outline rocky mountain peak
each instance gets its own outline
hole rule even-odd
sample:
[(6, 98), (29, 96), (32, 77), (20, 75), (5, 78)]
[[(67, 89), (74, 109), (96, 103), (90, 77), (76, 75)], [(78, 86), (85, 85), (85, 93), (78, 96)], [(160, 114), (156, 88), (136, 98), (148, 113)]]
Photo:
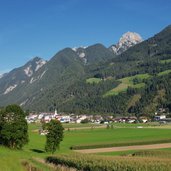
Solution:
[(118, 43), (115, 45), (113, 45), (109, 48), (117, 55), (118, 55), (125, 51), (129, 48), (143, 41), (142, 37), (137, 33), (133, 32), (128, 32), (124, 34), (123, 34), (120, 39)]
[(46, 65), (46, 61), (41, 58), (37, 57), (34, 58), (25, 64), (23, 68), (26, 75), (29, 77), (33, 75), (33, 73), (40, 69), (45, 63)]
[(84, 46), (79, 46), (81, 47), (75, 47), (71, 49), (76, 52), (80, 59), (86, 64), (87, 63), (86, 54), (86, 48), (88, 47)]
[(41, 58), (37, 57), (35, 57), (29, 61), (23, 66), (14, 69), (8, 73), (1, 75), (0, 76), (0, 85), (1, 89), (0, 90), (0, 94), (6, 95), (7, 94), (8, 94), (30, 80), (34, 74), (35, 73), (44, 65), (46, 64), (46, 61)]
[(132, 32), (128, 32), (124, 34), (123, 34), (119, 41), (120, 44), (131, 43), (132, 44), (136, 44), (142, 42), (142, 38), (138, 33)]
[(86, 46), (82, 46), (78, 47), (75, 47), (71, 49), (76, 52), (80, 49), (86, 49), (88, 47)]

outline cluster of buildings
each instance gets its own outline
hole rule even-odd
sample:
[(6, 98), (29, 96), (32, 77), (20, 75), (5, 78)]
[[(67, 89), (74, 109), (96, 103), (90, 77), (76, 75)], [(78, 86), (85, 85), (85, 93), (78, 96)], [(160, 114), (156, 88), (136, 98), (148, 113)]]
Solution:
[(29, 123), (42, 122), (47, 123), (51, 121), (53, 119), (59, 120), (61, 123), (68, 123), (72, 120), (71, 119), (70, 115), (62, 115), (57, 113), (57, 111), (56, 109), (54, 113), (49, 113), (45, 112), (36, 114), (34, 113), (30, 113), (29, 116), (26, 117), (27, 122)]
[[(46, 123), (50, 122), (50, 120), (54, 119), (58, 120), (62, 123), (85, 123), (89, 122), (99, 124), (103, 123), (106, 124), (113, 122), (118, 123), (136, 123), (140, 121), (143, 123), (146, 123), (151, 121), (148, 117), (144, 116), (137, 119), (137, 117), (116, 117), (104, 115), (89, 115), (83, 114), (85, 115), (67, 114), (61, 114), (63, 113), (58, 114), (56, 109), (55, 112), (51, 113), (45, 113), (47, 112), (41, 113), (36, 113), (38, 114), (32, 113), (30, 113), (29, 116), (26, 117), (26, 119), (28, 123), (39, 122)], [(155, 116), (153, 120), (156, 121), (165, 123), (166, 122), (171, 122), (171, 118), (167, 118), (167, 114), (165, 113), (164, 109), (159, 109), (159, 111), (155, 113)]]
[[(86, 115), (66, 114), (58, 114), (57, 111), (56, 109), (54, 113), (40, 113), (36, 114), (34, 113), (30, 113), (30, 115), (26, 117), (26, 119), (28, 123), (34, 123), (39, 122), (46, 123), (50, 122), (50, 120), (54, 119), (58, 120), (62, 123), (85, 123), (89, 122), (97, 124), (101, 124), (102, 123), (106, 124), (114, 122), (117, 123), (117, 122), (124, 123), (135, 123), (137, 119), (136, 117), (118, 117), (114, 118), (113, 116), (91, 115)], [(145, 117), (143, 120), (144, 123), (148, 121), (147, 117), (146, 119)]]
[(99, 116), (88, 115), (84, 115), (68, 114), (58, 114), (56, 109), (54, 113), (49, 113), (45, 112), (36, 114), (34, 113), (30, 113), (26, 118), (27, 122), (30, 123), (39, 123), (37, 122), (47, 123), (51, 121), (53, 119), (59, 120), (62, 123), (83, 123), (88, 122), (99, 123), (99, 124), (105, 119), (102, 116), (98, 115)]
[(163, 124), (167, 123), (171, 123), (170, 113), (164, 108), (159, 108), (155, 113), (155, 115), (154, 120), (160, 123), (165, 123)]

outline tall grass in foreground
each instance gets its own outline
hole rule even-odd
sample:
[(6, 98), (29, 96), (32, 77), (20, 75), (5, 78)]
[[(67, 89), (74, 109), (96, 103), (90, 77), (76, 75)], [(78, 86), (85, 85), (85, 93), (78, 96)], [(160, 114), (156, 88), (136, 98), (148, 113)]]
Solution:
[(155, 150), (157, 151), (151, 150), (144, 150), (142, 151), (138, 151), (132, 154), (132, 156), (148, 157), (163, 158), (171, 159), (171, 151), (165, 151)]
[(79, 154), (75, 153), (76, 154), (64, 155), (60, 155), (49, 157), (47, 157), (46, 161), (55, 164), (65, 165), (66, 166), (75, 168), (82, 171), (170, 171), (171, 169), (171, 159), (154, 158), (146, 157), (148, 158), (140, 157), (108, 157), (92, 155), (83, 154)]

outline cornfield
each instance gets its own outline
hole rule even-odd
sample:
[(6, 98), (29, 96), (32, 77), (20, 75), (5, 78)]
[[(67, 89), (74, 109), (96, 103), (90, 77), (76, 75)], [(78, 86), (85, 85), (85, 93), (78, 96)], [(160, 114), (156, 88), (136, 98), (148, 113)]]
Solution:
[(53, 156), (46, 158), (47, 162), (52, 163), (58, 165), (58, 164), (63, 165), (69, 167), (76, 168), (77, 170), (86, 171), (170, 171), (171, 169), (171, 159), (167, 158), (163, 158), (145, 157), (129, 156), (119, 157), (115, 157), (111, 156), (111, 157), (83, 154), (75, 153), (71, 153), (73, 154), (68, 154)]

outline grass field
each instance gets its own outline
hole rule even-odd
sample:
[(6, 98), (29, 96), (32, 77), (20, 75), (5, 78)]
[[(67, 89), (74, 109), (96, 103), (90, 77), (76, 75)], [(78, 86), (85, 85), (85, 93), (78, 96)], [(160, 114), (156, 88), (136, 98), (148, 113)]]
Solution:
[[(87, 128), (96, 127), (102, 127), (102, 125), (101, 124), (87, 123), (81, 124), (83, 123), (76, 123), (78, 124), (72, 123), (64, 123), (62, 124), (63, 126), (66, 130), (71, 129)], [(41, 123), (37, 123), (35, 124), (30, 124), (30, 125), (29, 129), (31, 130), (38, 131), (41, 127), (42, 129)]]
[(158, 73), (158, 77), (159, 76), (165, 75), (171, 73), (171, 70), (168, 70)]
[[(103, 97), (111, 96), (116, 95), (120, 94), (119, 93), (127, 91), (128, 87), (137, 88), (143, 88), (145, 85), (145, 83), (141, 82), (145, 79), (147, 79), (151, 77), (149, 74), (138, 74), (138, 75), (127, 77), (117, 80), (118, 81), (121, 83), (116, 87), (109, 91), (104, 94)], [(102, 81), (100, 78), (90, 78), (85, 81), (90, 84), (96, 83), (97, 84)], [(160, 76), (171, 73), (171, 70), (168, 70), (158, 73), (158, 76)], [(168, 62), (167, 63), (171, 61), (171, 59), (167, 59), (169, 60), (161, 60), (162, 63)], [(139, 80), (138, 83), (134, 83), (135, 78), (136, 79)]]
[(168, 60), (160, 60), (161, 65), (162, 64), (166, 64), (171, 62), (171, 59), (166, 59)]
[[(55, 153), (58, 154), (66, 154), (74, 152), (69, 148), (74, 145), (85, 145), (106, 144), (115, 142), (119, 144), (125, 142), (137, 142), (148, 141), (168, 140), (171, 136), (171, 129), (146, 128), (140, 128), (142, 129), (134, 128), (135, 124), (130, 125), (130, 129), (126, 124), (125, 127), (127, 128), (119, 128), (124, 126), (117, 124), (118, 128), (110, 129), (102, 128), (101, 129), (97, 128), (92, 129), (92, 128), (81, 130), (75, 130), (65, 131), (64, 139), (60, 146), (60, 150)], [(31, 163), (42, 170), (48, 170), (48, 167), (43, 167), (41, 163), (37, 163), (32, 159), (37, 158), (44, 158), (50, 155), (49, 153), (45, 153), (44, 150), (45, 141), (45, 137), (38, 134), (36, 130), (40, 128), (40, 124), (30, 124), (29, 127), (29, 140), (30, 138), (29, 144), (24, 147), (22, 151), (10, 150), (0, 146), (0, 170), (5, 171), (10, 171), (14, 170), (20, 171), (24, 170), (21, 164), (22, 161), (25, 160)], [(74, 125), (71, 126), (74, 127)]]
[(117, 80), (121, 82), (118, 86), (111, 90), (107, 92), (104, 96), (104, 97), (112, 95), (117, 95), (121, 92), (122, 92), (126, 91), (128, 87), (137, 88), (141, 88), (145, 86), (145, 84), (143, 82), (135, 84), (133, 82), (134, 79), (143, 80), (143, 79), (147, 79), (151, 76), (148, 74), (141, 74), (133, 76), (129, 77), (127, 77)]
[(95, 83), (97, 84), (103, 80), (99, 78), (90, 78), (86, 80), (86, 83), (92, 84)]
[[(64, 140), (61, 144), (60, 153), (66, 152), (70, 152), (70, 147), (74, 145), (88, 145), (105, 144), (114, 143), (112, 142), (119, 144), (125, 142), (135, 142), (140, 141), (138, 142), (147, 141), (152, 141), (166, 140), (170, 138), (171, 130), (169, 129), (149, 128), (134, 128), (132, 127), (136, 127), (135, 124), (126, 124), (128, 125), (124, 128), (104, 129), (105, 128), (99, 129), (91, 129), (79, 130), (65, 131), (65, 136)], [(30, 132), (30, 143), (23, 149), (31, 154), (35, 153), (32, 149), (36, 149), (40, 151), (44, 151), (45, 137), (39, 135), (35, 132)], [(116, 126), (121, 127), (122, 127), (125, 125), (118, 124), (116, 124)], [(136, 126), (142, 126), (142, 124), (139, 124)], [(131, 128), (128, 127), (129, 125)], [(149, 126), (151, 125), (146, 125)]]
[[(145, 85), (146, 84), (140, 81), (143, 81), (143, 79), (147, 79), (151, 77), (149, 74), (139, 74), (134, 76), (128, 77), (127, 77), (117, 80), (121, 82), (120, 83), (118, 86), (111, 90), (105, 93), (103, 96), (104, 97), (116, 95), (120, 94), (119, 93), (127, 91), (128, 87), (137, 88), (143, 88)], [(158, 73), (158, 77), (159, 76), (165, 75), (171, 73), (171, 70), (168, 70)], [(139, 83), (134, 84), (134, 79), (138, 79), (139, 81)], [(165, 62), (167, 61), (168, 63), (169, 61), (170, 63), (171, 59), (167, 60), (165, 60)]]
[(171, 124), (167, 125), (162, 125), (158, 123), (160, 122), (151, 122), (147, 123), (135, 123), (137, 124), (133, 123), (113, 123), (111, 124), (115, 127), (113, 128), (140, 128), (138, 127), (147, 128), (167, 128), (165, 127), (170, 128), (171, 128)]
[(96, 127), (100, 127), (103, 126), (99, 124), (89, 123), (81, 124), (83, 123), (74, 124), (76, 123), (64, 123), (63, 126), (65, 128), (87, 128)]
[[(168, 135), (171, 133), (171, 130), (167, 129), (168, 130), (164, 129), (142, 128), (118, 128), (114, 129), (108, 129), (110, 130), (105, 129), (101, 129), (91, 130), (81, 131), (81, 135), (80, 136), (79, 131), (77, 132), (73, 132), (72, 134), (68, 134), (66, 137), (74, 136), (75, 138), (72, 140), (68, 140), (71, 147), (72, 145), (74, 149), (99, 148), (104, 147), (123, 146), (132, 145), (145, 144), (162, 143), (167, 142), (171, 142), (171, 136)], [(84, 135), (81, 139), (79, 138), (83, 133)]]

